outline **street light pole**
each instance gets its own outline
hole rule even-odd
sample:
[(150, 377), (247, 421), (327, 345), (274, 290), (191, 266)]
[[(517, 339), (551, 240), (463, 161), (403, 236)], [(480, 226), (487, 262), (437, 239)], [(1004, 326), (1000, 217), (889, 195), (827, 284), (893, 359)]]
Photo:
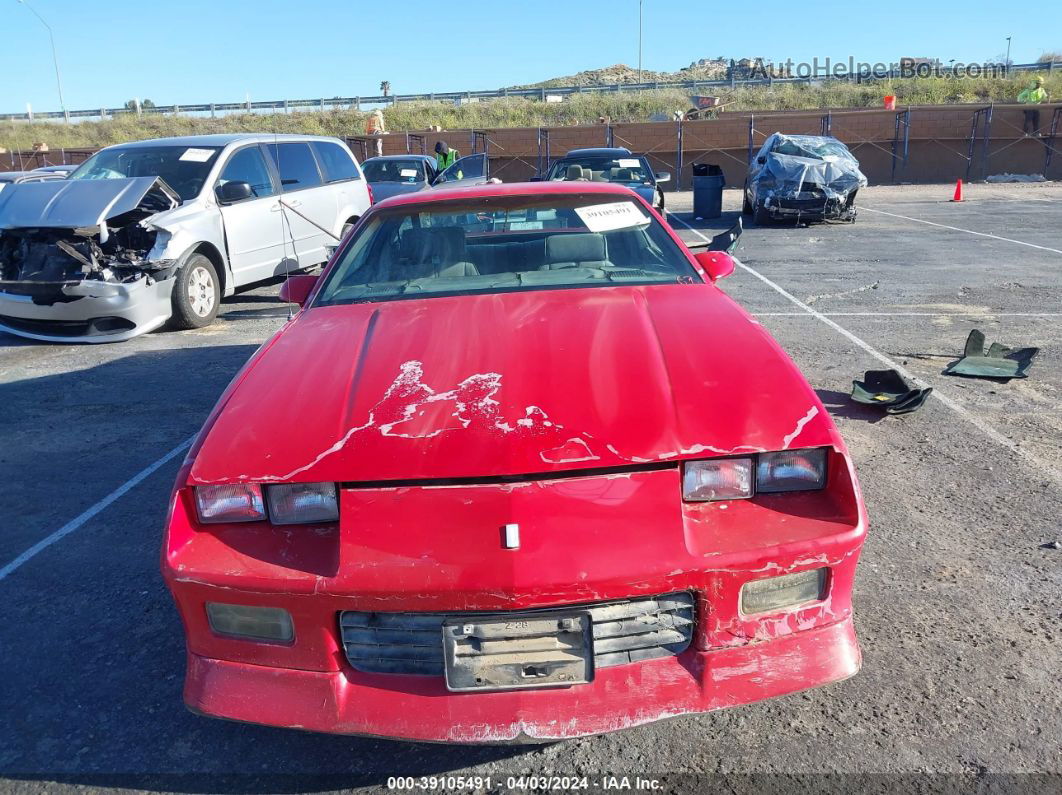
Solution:
[(638, 37), (638, 82), (642, 83), (642, 31), (643, 27), (642, 22), (642, 14), (643, 0), (639, 0), (639, 14)]
[(1011, 38), (1013, 37), (1009, 36), (1005, 38), (1007, 42), (1007, 47), (1005, 63), (1007, 73), (1009, 74), (1010, 62)]
[(52, 28), (36, 10), (24, 0), (18, 0), (19, 3), (23, 5), (34, 14), (47, 30), (49, 36), (53, 58), (61, 109), (66, 119), (66, 111), (59, 66), (57, 56)]

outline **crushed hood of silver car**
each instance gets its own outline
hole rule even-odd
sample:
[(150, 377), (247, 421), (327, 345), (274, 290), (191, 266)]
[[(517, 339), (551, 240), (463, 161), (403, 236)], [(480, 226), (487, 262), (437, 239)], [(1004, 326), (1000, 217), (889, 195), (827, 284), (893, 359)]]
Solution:
[(128, 284), (143, 279), (169, 278), (174, 262), (150, 258), (159, 229), (151, 223), (157, 214), (174, 209), (182, 202), (176, 192), (157, 176), (99, 180), (69, 180), (16, 185), (0, 194), (0, 291), (30, 297), (35, 304), (52, 304), (76, 300), (84, 295), (83, 284)]
[(854, 220), (855, 214), (854, 199), (857, 191), (868, 184), (854, 155), (838, 140), (828, 136), (794, 135), (774, 133), (767, 140), (750, 167), (748, 185), (754, 204), (759, 204), (774, 216), (810, 216)]

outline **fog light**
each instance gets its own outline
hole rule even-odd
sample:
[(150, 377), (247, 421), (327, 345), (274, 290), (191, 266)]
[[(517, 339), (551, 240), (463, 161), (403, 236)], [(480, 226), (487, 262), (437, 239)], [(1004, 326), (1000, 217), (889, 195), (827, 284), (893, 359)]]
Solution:
[(827, 572), (826, 568), (811, 570), (748, 582), (742, 586), (740, 597), (740, 609), (743, 614), (763, 613), (823, 599), (824, 598)]
[(207, 602), (206, 607), (209, 623), (213, 631), (219, 635), (271, 642), (288, 643), (294, 639), (293, 623), (289, 612), (280, 608), (246, 606)]

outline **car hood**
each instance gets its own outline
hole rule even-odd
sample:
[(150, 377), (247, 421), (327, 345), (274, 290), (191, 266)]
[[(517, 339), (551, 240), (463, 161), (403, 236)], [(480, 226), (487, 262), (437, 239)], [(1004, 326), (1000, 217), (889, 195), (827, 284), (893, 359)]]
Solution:
[(33, 227), (62, 228), (96, 227), (107, 221), (132, 213), (136, 214), (137, 220), (180, 205), (180, 197), (159, 177), (134, 177), (129, 178), (98, 180), (56, 180), (11, 186), (0, 195), (0, 229)]
[(603, 468), (659, 465), (679, 459), (766, 450), (842, 444), (814, 391), (772, 338), (716, 287), (702, 284), (550, 290), (422, 299), (313, 308), (300, 314), (252, 361), (230, 389), (198, 447), (188, 482), (261, 481), (305, 481), (367, 482), (511, 476)]
[(370, 183), (373, 192), (374, 200), (379, 201), (399, 195), (408, 193), (417, 192), (426, 188), (426, 184), (421, 182), (415, 183), (383, 182)]
[(812, 185), (820, 187), (829, 196), (837, 195), (842, 196), (853, 190), (867, 185), (867, 180), (858, 167), (858, 163), (852, 159), (835, 156), (816, 158), (782, 154), (771, 151), (767, 156), (766, 163), (757, 178), (758, 182), (767, 182), (778, 190), (797, 192), (806, 190), (806, 186)]

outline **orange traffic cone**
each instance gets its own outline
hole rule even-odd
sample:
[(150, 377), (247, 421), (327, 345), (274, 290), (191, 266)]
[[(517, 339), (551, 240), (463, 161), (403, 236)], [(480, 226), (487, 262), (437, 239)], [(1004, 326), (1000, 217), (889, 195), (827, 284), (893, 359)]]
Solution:
[(962, 183), (962, 179), (958, 179), (956, 185), (953, 197), (950, 201), (957, 202), (962, 202), (963, 200), (962, 190), (963, 186)]

